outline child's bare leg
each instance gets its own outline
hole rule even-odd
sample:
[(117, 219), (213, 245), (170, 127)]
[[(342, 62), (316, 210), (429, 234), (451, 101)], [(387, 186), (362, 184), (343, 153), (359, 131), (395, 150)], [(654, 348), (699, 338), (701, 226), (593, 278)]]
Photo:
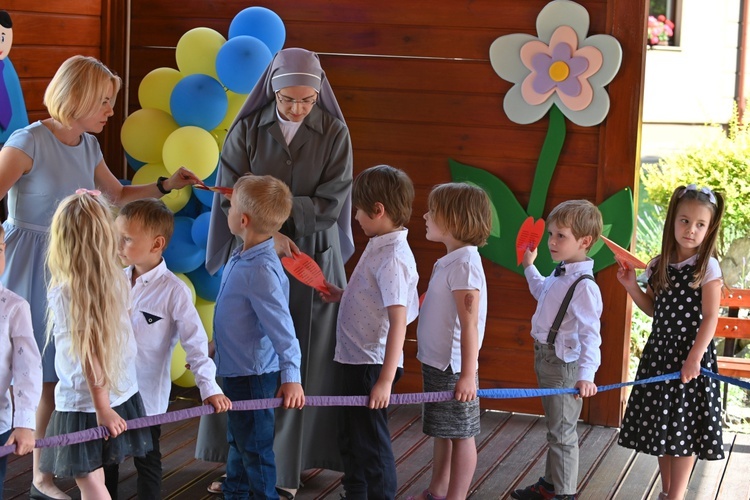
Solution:
[(450, 474), (450, 482), (447, 497), (448, 500), (458, 499), (463, 500), (467, 498), (476, 467), (477, 461), (476, 439), (472, 438), (456, 439), (452, 440), (452, 448)]
[(433, 438), (434, 445), (433, 456), (432, 476), (429, 488), (430, 493), (437, 497), (443, 497), (447, 494), (451, 477), (451, 468), (453, 445), (451, 440), (442, 438)]
[(76, 483), (81, 492), (81, 500), (110, 500), (111, 497), (105, 485), (103, 468), (100, 467), (87, 475), (75, 478)]
[[(57, 383), (51, 382), (45, 382), (43, 385), (41, 398), (35, 415), (36, 427), (34, 434), (35, 439), (41, 439), (45, 437), (46, 429), (49, 423), (50, 417), (55, 407), (54, 398), (54, 390)], [(41, 449), (35, 448), (32, 455), (33, 484), (39, 492), (56, 499), (70, 500), (71, 497), (66, 494), (55, 485), (54, 480), (54, 475), (50, 473), (41, 472), (39, 468)]]
[(662, 492), (668, 492), (670, 487), (671, 473), (671, 460), (673, 457), (665, 455), (658, 458), (662, 487)]
[(683, 500), (686, 492), (689, 480), (695, 460), (695, 456), (689, 456), (687, 457), (671, 457), (671, 478), (669, 488), (667, 491), (669, 500)]

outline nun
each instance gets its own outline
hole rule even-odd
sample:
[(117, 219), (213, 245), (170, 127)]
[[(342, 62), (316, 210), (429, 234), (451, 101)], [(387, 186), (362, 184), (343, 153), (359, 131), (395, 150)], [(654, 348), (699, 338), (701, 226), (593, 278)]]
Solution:
[[(347, 126), (317, 54), (300, 48), (289, 48), (278, 52), (252, 91), (228, 131), (222, 150), (216, 185), (231, 187), (239, 177), (246, 174), (274, 176), (287, 184), (294, 197), (291, 215), (274, 238), (276, 251), (280, 257), (302, 252), (312, 257), (321, 268), (327, 281), (343, 288), (346, 283), (344, 264), (354, 251), (351, 227), (351, 190), (353, 174), (352, 146)], [(277, 469), (277, 481), (282, 497), (291, 499), (299, 486), (301, 472), (312, 467), (343, 471), (337, 443), (337, 407), (306, 407), (301, 410), (277, 410), (274, 447)], [(337, 395), (336, 369), (333, 362), (338, 304), (323, 302), (315, 290), (290, 276), (290, 309), (302, 353), (302, 382), (306, 395)], [(227, 224), (228, 200), (218, 194), (213, 198), (205, 268), (214, 275), (227, 261), (231, 252), (239, 242), (230, 232)]]

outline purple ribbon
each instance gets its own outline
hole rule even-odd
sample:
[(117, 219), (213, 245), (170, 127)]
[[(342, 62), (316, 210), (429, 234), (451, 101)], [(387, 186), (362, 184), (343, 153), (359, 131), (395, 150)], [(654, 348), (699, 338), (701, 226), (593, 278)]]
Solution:
[[(181, 421), (216, 412), (212, 405), (203, 405), (157, 415), (142, 417), (126, 421), (128, 430)], [(36, 449), (76, 444), (110, 436), (107, 427), (100, 426), (80, 431), (38, 439), (35, 444)], [(578, 393), (577, 389), (572, 388), (556, 389), (547, 388), (525, 389), (510, 389), (478, 389), (477, 396), (481, 398), (503, 399), (535, 397)], [(391, 394), (390, 404), (401, 405), (444, 402), (452, 400), (455, 396), (452, 391), (439, 392)], [(369, 396), (305, 396), (305, 406), (368, 406)], [(232, 403), (232, 411), (242, 411), (278, 408), (283, 403), (281, 398), (237, 401)], [(599, 393), (627, 386), (647, 384), (680, 378), (680, 371), (645, 379), (597, 387)], [(723, 376), (702, 368), (701, 371), (703, 375), (750, 390), (750, 384), (735, 378)], [(0, 457), (6, 456), (14, 452), (16, 445), (0, 446)]]

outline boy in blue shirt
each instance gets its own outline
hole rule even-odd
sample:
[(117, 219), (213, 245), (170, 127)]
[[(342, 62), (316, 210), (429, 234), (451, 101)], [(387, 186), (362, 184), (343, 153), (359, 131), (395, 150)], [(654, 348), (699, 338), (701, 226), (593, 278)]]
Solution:
[[(234, 401), (282, 397), (284, 408), (302, 408), (304, 400), (300, 371), (301, 353), (289, 309), (289, 283), (275, 250), (273, 236), (289, 216), (292, 206), (292, 196), (287, 186), (272, 176), (242, 176), (235, 184), (228, 216), (229, 229), (244, 242), (233, 253), (225, 268), (216, 302), (214, 320), (215, 359), (218, 376), (223, 377), (224, 394)], [(276, 488), (276, 468), (273, 450), (274, 432), (274, 409), (229, 412), (227, 438), (230, 446), (226, 469), (227, 477), (222, 487), (225, 499), (265, 498), (274, 500), (279, 498)], [(276, 395), (280, 375), (281, 385)]]

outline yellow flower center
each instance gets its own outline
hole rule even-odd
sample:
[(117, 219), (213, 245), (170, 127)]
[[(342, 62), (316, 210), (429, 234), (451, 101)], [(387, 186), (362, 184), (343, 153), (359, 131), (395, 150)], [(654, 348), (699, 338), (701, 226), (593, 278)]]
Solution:
[(556, 61), (550, 66), (549, 71), (549, 75), (552, 80), (556, 82), (560, 82), (565, 80), (569, 76), (570, 70), (568, 66), (565, 62), (560, 61)]

